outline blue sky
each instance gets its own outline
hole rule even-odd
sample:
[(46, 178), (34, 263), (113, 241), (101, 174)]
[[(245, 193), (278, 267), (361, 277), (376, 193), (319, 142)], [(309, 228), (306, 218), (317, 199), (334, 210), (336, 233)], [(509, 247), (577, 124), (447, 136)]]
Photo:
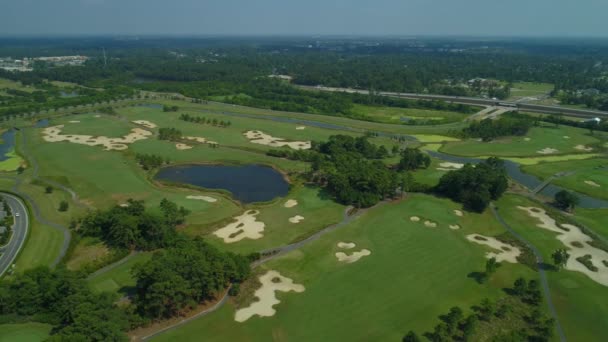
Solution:
[(608, 37), (608, 0), (359, 0), (102, 0), (0, 0), (0, 35), (91, 34), (164, 34), (283, 35), (314, 34), (367, 35), (450, 35), (521, 36), (597, 36)]

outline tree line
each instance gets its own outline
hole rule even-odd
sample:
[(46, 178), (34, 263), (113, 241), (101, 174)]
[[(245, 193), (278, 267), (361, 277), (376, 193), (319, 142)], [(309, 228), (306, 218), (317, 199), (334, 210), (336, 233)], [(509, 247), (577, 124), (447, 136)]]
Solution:
[(180, 115), (179, 119), (184, 121), (189, 122), (200, 124), (204, 124), (211, 125), (216, 127), (220, 127), (225, 128), (231, 126), (231, 122), (229, 121), (217, 120), (216, 118), (212, 119), (211, 119), (198, 116), (193, 116), (185, 113)]

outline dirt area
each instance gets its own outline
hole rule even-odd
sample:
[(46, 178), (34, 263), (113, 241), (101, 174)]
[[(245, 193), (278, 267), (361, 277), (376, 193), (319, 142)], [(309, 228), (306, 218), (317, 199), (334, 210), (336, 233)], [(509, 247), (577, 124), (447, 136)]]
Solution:
[(351, 249), (355, 247), (356, 245), (355, 243), (349, 242), (338, 242), (337, 244), (338, 248), (345, 249)]
[[(535, 226), (548, 230), (552, 232), (557, 233), (556, 238), (563, 243), (570, 256), (566, 264), (565, 269), (583, 273), (593, 280), (605, 286), (608, 286), (608, 266), (601, 261), (608, 260), (608, 252), (594, 247), (589, 244), (593, 239), (581, 231), (579, 227), (569, 224), (559, 224), (552, 218), (542, 208), (517, 206), (519, 209), (528, 213), (528, 215), (541, 221)], [(596, 271), (592, 271), (576, 259), (587, 255), (591, 256), (589, 262), (598, 269)]]
[(370, 251), (366, 249), (361, 250), (357, 252), (353, 252), (351, 255), (347, 255), (347, 254), (343, 252), (338, 252), (334, 254), (337, 258), (339, 262), (352, 263), (356, 262), (363, 257), (371, 255), (371, 251)]
[(275, 291), (288, 292), (293, 291), (299, 293), (303, 292), (305, 288), (303, 285), (294, 283), (292, 279), (282, 276), (278, 271), (270, 270), (259, 278), (260, 282), (262, 285), (254, 294), (258, 301), (252, 303), (249, 307), (238, 310), (235, 314), (235, 321), (240, 322), (244, 322), (255, 315), (262, 317), (270, 317), (275, 315), (276, 311), (273, 307), (281, 302), (276, 297)]
[(290, 199), (286, 201), (284, 205), (285, 208), (291, 208), (297, 206), (298, 204), (297, 200), (291, 199)]
[(231, 223), (220, 229), (216, 230), (213, 234), (224, 240), (225, 243), (234, 243), (246, 238), (251, 239), (259, 239), (263, 237), (263, 233), (266, 223), (256, 220), (256, 216), (260, 213), (256, 210), (248, 210), (243, 214), (234, 218), (235, 222)]
[(537, 153), (546, 155), (549, 154), (553, 154), (559, 152), (557, 149), (547, 147), (547, 148), (542, 149), (537, 151)]
[(486, 253), (486, 259), (495, 258), (497, 262), (502, 262), (504, 261), (512, 263), (517, 263), (517, 257), (522, 254), (518, 248), (498, 240), (493, 237), (484, 236), (479, 234), (470, 234), (465, 237), (470, 241), (478, 244), (485, 245), (500, 252), (490, 252)]
[(145, 127), (151, 129), (157, 128), (157, 125), (149, 121), (145, 120), (135, 120), (131, 122)]
[(304, 221), (304, 217), (300, 216), (301, 215), (297, 215), (288, 219), (290, 221), (288, 222), (294, 223), (298, 223), (302, 221), (303, 219)]
[(193, 147), (189, 145), (181, 143), (178, 143), (175, 145), (177, 150), (185, 150), (192, 149)]
[(212, 203), (217, 202), (217, 199), (209, 196), (195, 195), (190, 195), (185, 198), (195, 200), (201, 200)]
[(59, 125), (57, 126), (47, 127), (42, 131), (44, 140), (48, 142), (58, 142), (67, 141), (73, 143), (94, 146), (102, 145), (106, 151), (115, 150), (124, 150), (128, 148), (127, 145), (140, 140), (148, 139), (152, 134), (151, 132), (138, 128), (131, 129), (131, 133), (121, 138), (111, 138), (103, 136), (77, 135), (62, 135), (61, 131), (64, 125)]
[(270, 146), (273, 147), (281, 147), (286, 146), (296, 150), (305, 150), (311, 148), (311, 141), (286, 141), (285, 139), (271, 136), (261, 131), (254, 130), (245, 132), (244, 135), (252, 143)]

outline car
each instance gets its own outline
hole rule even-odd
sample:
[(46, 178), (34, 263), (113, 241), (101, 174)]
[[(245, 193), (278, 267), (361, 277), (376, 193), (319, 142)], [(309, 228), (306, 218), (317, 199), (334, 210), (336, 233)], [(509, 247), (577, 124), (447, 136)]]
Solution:
[(20, 213), (17, 212), (16, 214), (15, 212), (15, 216), (18, 217), (20, 216)]

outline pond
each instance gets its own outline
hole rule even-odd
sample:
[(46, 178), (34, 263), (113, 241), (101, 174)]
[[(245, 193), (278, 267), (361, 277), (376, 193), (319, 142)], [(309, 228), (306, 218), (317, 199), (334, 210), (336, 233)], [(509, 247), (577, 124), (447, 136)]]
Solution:
[(182, 165), (163, 168), (156, 174), (155, 179), (197, 186), (208, 189), (222, 189), (230, 192), (235, 199), (243, 203), (263, 202), (272, 200), (274, 198), (286, 196), (289, 190), (289, 184), (285, 179), (281, 173), (270, 167), (259, 165), (233, 166), (211, 165)]
[(0, 161), (4, 161), (10, 158), (7, 154), (11, 152), (14, 148), (16, 140), (15, 133), (16, 132), (12, 129), (6, 131), (0, 135), (0, 139), (2, 140), (2, 143), (0, 143)]

